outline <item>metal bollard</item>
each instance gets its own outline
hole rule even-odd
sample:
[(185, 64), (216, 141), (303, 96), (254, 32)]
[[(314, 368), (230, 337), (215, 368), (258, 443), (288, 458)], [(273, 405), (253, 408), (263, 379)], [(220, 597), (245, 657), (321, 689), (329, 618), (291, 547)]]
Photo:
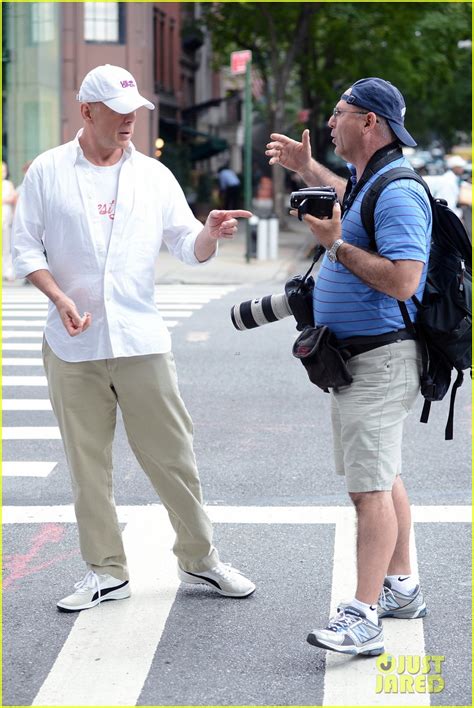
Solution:
[(260, 218), (258, 225), (257, 236), (257, 260), (266, 260), (268, 257), (268, 219), (264, 218)]
[(253, 214), (248, 220), (250, 234), (249, 253), (249, 257), (255, 258), (257, 255), (257, 235), (258, 231), (259, 217)]
[(275, 214), (271, 214), (268, 220), (268, 258), (271, 260), (278, 260), (278, 251), (279, 229), (279, 222), (278, 218)]

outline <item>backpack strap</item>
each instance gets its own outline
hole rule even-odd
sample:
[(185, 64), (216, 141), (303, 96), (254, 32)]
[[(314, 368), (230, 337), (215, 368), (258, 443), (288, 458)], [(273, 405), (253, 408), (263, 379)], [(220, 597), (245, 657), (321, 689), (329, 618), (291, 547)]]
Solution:
[[(432, 198), (429, 188), (422, 178), (412, 169), (401, 167), (397, 167), (388, 170), (377, 178), (368, 188), (363, 198), (361, 206), (361, 218), (362, 224), (369, 238), (369, 246), (372, 251), (377, 251), (375, 235), (375, 209), (378, 198), (384, 189), (392, 182), (402, 179), (410, 179), (422, 184), (427, 193), (433, 215)], [(430, 361), (428, 345), (424, 337), (411, 320), (405, 302), (397, 300), (398, 305), (406, 328), (416, 335), (421, 347), (422, 370), (421, 375), (422, 380), (427, 378)], [(431, 405), (431, 401), (425, 399), (420, 420), (425, 423), (428, 421)], [(415, 295), (411, 299), (419, 310), (423, 306)], [(449, 419), (445, 434), (448, 435)], [(451, 414), (451, 429), (452, 427), (453, 410)], [(454, 407), (454, 399), (452, 395), (452, 404)]]
[(350, 177), (348, 181), (342, 203), (342, 213), (350, 209), (356, 197), (366, 184), (377, 172), (388, 164), (403, 157), (403, 152), (397, 140), (395, 142), (383, 147), (374, 153), (367, 164), (359, 180), (354, 185)]
[(457, 370), (457, 377), (452, 387), (450, 398), (450, 401), (448, 418), (445, 430), (445, 440), (452, 440), (453, 438), (454, 407), (457, 390), (463, 383), (463, 374), (462, 370)]
[(361, 220), (364, 228), (369, 237), (370, 250), (376, 251), (375, 230), (375, 211), (377, 200), (384, 189), (392, 182), (401, 179), (410, 179), (422, 184), (426, 191), (431, 205), (432, 197), (428, 186), (424, 180), (413, 170), (405, 167), (396, 167), (385, 172), (376, 179), (368, 188), (363, 198), (361, 206)]

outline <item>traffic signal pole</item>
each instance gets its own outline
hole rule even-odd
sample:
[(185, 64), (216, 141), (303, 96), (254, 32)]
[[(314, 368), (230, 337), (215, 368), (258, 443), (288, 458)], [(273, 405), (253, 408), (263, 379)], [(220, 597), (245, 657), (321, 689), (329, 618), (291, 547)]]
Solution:
[[(251, 58), (246, 62), (245, 81), (244, 104), (244, 209), (252, 211), (252, 104), (251, 81)], [(246, 221), (246, 262), (250, 262), (251, 246), (251, 226), (248, 219)]]

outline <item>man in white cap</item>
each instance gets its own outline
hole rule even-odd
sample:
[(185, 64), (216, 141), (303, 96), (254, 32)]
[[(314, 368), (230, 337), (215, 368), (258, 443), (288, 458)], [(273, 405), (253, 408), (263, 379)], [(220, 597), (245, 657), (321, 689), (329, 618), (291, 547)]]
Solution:
[(230, 565), (222, 563), (212, 542), (212, 525), (202, 506), (201, 486), (193, 452), (191, 420), (179, 393), (169, 333), (154, 302), (154, 266), (163, 239), (172, 253), (185, 263), (198, 264), (214, 257), (219, 238), (232, 238), (237, 228), (237, 218), (252, 215), (246, 211), (211, 211), (203, 227), (194, 217), (174, 176), (163, 164), (136, 151), (131, 141), (138, 108), (154, 109), (153, 104), (139, 94), (134, 77), (121, 67), (107, 65), (95, 68), (85, 77), (78, 94), (83, 125), (74, 140), (38, 156), (26, 174), (14, 229), (15, 270), (46, 294), (50, 300), (43, 344), (43, 357), (53, 409), (59, 424), (72, 479), (81, 551), (89, 571), (75, 586), (74, 592), (57, 603), (59, 610), (70, 612), (91, 608), (103, 601), (130, 597), (129, 575), (112, 490), (112, 446), (118, 404), (121, 410), (130, 445), (167, 510), (177, 536), (173, 549), (178, 561), (178, 576), (186, 583), (205, 583), (223, 596), (246, 597), (255, 590), (254, 584)]
[(449, 155), (446, 160), (446, 165), (447, 169), (442, 175), (426, 176), (424, 178), (430, 188), (433, 197), (446, 200), (448, 207), (462, 219), (463, 217), (462, 209), (458, 205), (463, 175), (468, 163), (459, 155)]

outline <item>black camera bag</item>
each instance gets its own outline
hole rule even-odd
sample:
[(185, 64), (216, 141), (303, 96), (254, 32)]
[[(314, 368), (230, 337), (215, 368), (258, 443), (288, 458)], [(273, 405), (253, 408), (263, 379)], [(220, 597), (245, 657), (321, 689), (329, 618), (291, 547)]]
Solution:
[(331, 388), (337, 389), (343, 386), (350, 385), (353, 379), (346, 365), (345, 360), (338, 348), (337, 339), (327, 326), (320, 326), (314, 327), (306, 326), (293, 345), (293, 355), (301, 361), (305, 368), (312, 383), (325, 391)]

